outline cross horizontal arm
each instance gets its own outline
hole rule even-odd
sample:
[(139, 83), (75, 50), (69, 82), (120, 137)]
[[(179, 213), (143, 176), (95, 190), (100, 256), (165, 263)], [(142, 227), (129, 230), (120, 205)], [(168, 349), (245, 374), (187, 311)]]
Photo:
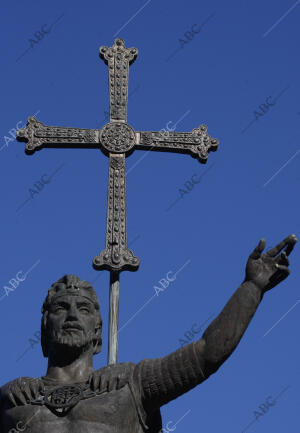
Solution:
[(156, 132), (136, 132), (136, 142), (135, 149), (151, 150), (158, 151), (164, 151), (180, 153), (190, 153), (193, 157), (198, 158), (201, 163), (206, 163), (208, 159), (208, 155), (210, 151), (216, 151), (218, 147), (218, 140), (210, 137), (207, 133), (207, 128), (204, 124), (199, 127), (194, 129), (190, 132), (174, 132), (164, 131)]
[(37, 149), (43, 147), (77, 147), (82, 144), (86, 148), (91, 148), (100, 147), (99, 138), (100, 131), (91, 129), (61, 127), (47, 126), (40, 122), (33, 116), (28, 118), (26, 127), (17, 131), (17, 140), (26, 142), (26, 153), (32, 153)]

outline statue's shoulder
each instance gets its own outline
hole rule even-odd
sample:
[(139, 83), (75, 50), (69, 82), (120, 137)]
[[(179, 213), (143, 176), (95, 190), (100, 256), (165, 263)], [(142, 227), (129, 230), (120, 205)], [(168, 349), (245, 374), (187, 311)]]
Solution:
[(41, 382), (40, 378), (25, 377), (21, 377), (11, 381), (0, 387), (0, 397), (1, 405), (4, 405), (6, 403), (12, 403), (17, 406), (16, 402), (20, 397), (20, 395), (25, 393), (29, 390), (31, 391), (37, 387), (40, 386)]
[(119, 363), (105, 366), (95, 371), (104, 373), (105, 372), (107, 373), (118, 374), (118, 372), (129, 372), (137, 365), (131, 362), (127, 362), (125, 363)]
[(9, 390), (15, 387), (19, 387), (23, 385), (24, 384), (28, 384), (36, 380), (35, 378), (27, 377), (20, 377), (8, 382), (0, 387), (0, 394), (2, 398), (5, 393), (9, 392)]
[(13, 384), (20, 383), (18, 384), (25, 383), (33, 382), (40, 379), (41, 378), (27, 377), (20, 377), (15, 379), (14, 379), (11, 381), (2, 386), (1, 385), (1, 389), (11, 385)]
[(91, 381), (95, 388), (100, 387), (101, 390), (107, 389), (108, 390), (119, 389), (125, 386), (131, 380), (134, 370), (135, 364), (130, 362), (126, 363), (122, 363), (110, 365), (101, 368), (95, 371), (92, 376)]

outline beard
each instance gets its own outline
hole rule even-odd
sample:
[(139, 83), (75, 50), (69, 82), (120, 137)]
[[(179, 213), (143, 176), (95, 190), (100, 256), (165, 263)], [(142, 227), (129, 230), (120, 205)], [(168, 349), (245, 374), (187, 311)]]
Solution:
[(48, 335), (49, 346), (51, 351), (56, 354), (61, 354), (65, 357), (78, 357), (83, 353), (89, 350), (93, 345), (94, 334), (90, 331), (86, 334), (84, 330), (69, 331), (71, 330), (61, 330), (59, 331), (51, 330)]

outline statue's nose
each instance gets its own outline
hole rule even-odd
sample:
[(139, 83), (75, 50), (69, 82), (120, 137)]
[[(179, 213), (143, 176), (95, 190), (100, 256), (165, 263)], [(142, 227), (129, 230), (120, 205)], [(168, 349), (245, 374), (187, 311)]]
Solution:
[(68, 311), (67, 320), (65, 321), (78, 321), (78, 311), (76, 307), (70, 307), (70, 309)]

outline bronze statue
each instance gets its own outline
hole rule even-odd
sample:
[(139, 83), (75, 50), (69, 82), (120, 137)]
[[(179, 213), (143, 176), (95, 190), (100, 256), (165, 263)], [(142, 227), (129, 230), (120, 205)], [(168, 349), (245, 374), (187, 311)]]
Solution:
[(68, 274), (52, 285), (42, 308), (41, 341), (44, 356), (48, 358), (48, 367), (46, 376), (37, 379), (25, 377), (11, 382), (1, 388), (0, 401), (0, 433), (12, 433), (25, 431), (32, 433), (98, 433), (159, 432), (162, 428), (160, 407), (190, 390), (205, 380), (221, 366), (231, 354), (241, 339), (266, 291), (270, 290), (289, 275), (289, 262), (288, 257), (297, 241), (296, 235), (291, 235), (264, 254), (265, 240), (261, 240), (248, 259), (245, 278), (219, 315), (210, 325), (199, 340), (183, 347), (171, 354), (162, 358), (150, 360), (146, 359), (137, 364), (129, 363), (110, 365), (94, 372), (93, 365), (93, 356), (100, 352), (102, 343), (102, 322), (97, 296), (91, 285), (75, 276)]

